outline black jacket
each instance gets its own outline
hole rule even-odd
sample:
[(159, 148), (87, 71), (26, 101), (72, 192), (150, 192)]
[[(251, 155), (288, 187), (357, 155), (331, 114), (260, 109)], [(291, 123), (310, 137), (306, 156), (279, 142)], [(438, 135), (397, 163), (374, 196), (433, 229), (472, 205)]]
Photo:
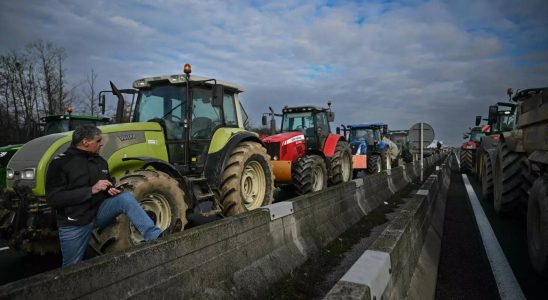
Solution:
[(79, 226), (89, 224), (95, 217), (100, 204), (109, 196), (105, 191), (92, 195), (92, 187), (98, 180), (105, 179), (109, 180), (114, 184), (114, 180), (110, 177), (106, 160), (96, 154), (81, 150), (72, 146), (65, 152), (55, 157), (51, 162), (48, 168), (46, 176), (46, 197), (47, 203), (55, 208), (57, 213), (57, 223), (59, 227), (68, 226)]

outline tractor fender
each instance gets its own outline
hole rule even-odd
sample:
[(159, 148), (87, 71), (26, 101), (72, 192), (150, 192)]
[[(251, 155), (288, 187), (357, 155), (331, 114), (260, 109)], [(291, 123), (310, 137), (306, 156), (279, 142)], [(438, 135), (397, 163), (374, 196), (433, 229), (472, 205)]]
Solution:
[(222, 174), (224, 170), (229, 159), (231, 153), (234, 148), (240, 143), (246, 141), (252, 141), (261, 144), (264, 148), (264, 144), (257, 135), (250, 132), (245, 131), (241, 131), (233, 134), (228, 141), (220, 150), (213, 153), (209, 153), (206, 160), (204, 170), (204, 174), (207, 181), (209, 185), (212, 189), (216, 189), (220, 186)]
[(344, 141), (346, 140), (343, 136), (335, 134), (330, 133), (327, 138), (325, 142), (323, 151), (325, 156), (328, 157), (332, 157), (334, 154), (337, 143), (340, 140)]
[(166, 173), (172, 177), (176, 179), (180, 179), (184, 176), (172, 165), (165, 161), (156, 158), (148, 157), (128, 157), (126, 158), (122, 158), (122, 161), (135, 160), (145, 162), (141, 169), (146, 169), (148, 166), (152, 167), (156, 170)]

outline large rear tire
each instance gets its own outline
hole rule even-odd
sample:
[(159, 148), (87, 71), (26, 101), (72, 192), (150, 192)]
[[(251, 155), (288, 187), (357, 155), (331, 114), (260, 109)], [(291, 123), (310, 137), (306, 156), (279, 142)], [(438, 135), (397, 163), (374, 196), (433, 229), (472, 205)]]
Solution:
[[(125, 175), (120, 179), (120, 183), (129, 183), (124, 187), (125, 191), (131, 192), (139, 203), (155, 223), (162, 231), (173, 232), (182, 231), (187, 222), (186, 215), (187, 205), (185, 201), (184, 193), (177, 181), (165, 173), (154, 170), (140, 170), (135, 172)], [(125, 215), (119, 215), (113, 223), (103, 229), (99, 229), (94, 231), (91, 238), (90, 245), (96, 253), (101, 254), (124, 250), (143, 241), (143, 237), (130, 223), (128, 219)]]
[(293, 167), (292, 172), (293, 183), (295, 187), (296, 192), (301, 195), (321, 190), (327, 188), (328, 176), (326, 165), (324, 159), (317, 155), (309, 155), (299, 158)]
[(367, 173), (372, 174), (379, 173), (382, 171), (381, 158), (379, 155), (371, 155), (367, 157), (367, 170), (366, 168)]
[(246, 141), (237, 145), (232, 151), (222, 175), (221, 184), (219, 191), (219, 201), (223, 209), (222, 212), (224, 216), (229, 216), (234, 215), (258, 208), (272, 203), (274, 188), (274, 176), (269, 162), (270, 160), (265, 148), (256, 142)]
[(351, 180), (353, 175), (352, 168), (352, 157), (350, 145), (344, 141), (338, 141), (335, 150), (333, 157), (331, 159), (331, 167), (329, 179), (329, 185), (335, 185), (343, 182), (347, 182)]
[(485, 151), (482, 160), (481, 179), (480, 177), (481, 183), (481, 195), (483, 200), (488, 201), (492, 201), (493, 197), (493, 171), (492, 160), (497, 153)]
[(548, 271), (548, 175), (543, 175), (545, 176), (537, 178), (529, 192), (529, 196), (527, 214), (527, 230), (528, 250), (531, 264), (536, 272), (542, 275), (546, 275)]
[(460, 158), (460, 162), (461, 172), (470, 174), (472, 173), (473, 163), (473, 150), (461, 149)]
[(496, 213), (501, 214), (508, 213), (519, 207), (520, 203), (526, 205), (527, 201), (527, 193), (531, 185), (531, 181), (527, 164), (528, 162), (526, 156), (520, 153), (510, 151), (505, 142), (501, 141), (498, 147), (497, 155), (494, 166), (493, 181), (493, 197), (494, 209)]

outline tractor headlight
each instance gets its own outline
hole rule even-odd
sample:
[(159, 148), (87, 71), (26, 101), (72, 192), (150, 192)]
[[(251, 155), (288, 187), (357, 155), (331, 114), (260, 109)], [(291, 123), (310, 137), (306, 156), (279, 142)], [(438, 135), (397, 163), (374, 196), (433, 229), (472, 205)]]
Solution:
[(14, 170), (10, 168), (8, 168), (6, 172), (7, 178), (8, 179), (13, 179), (14, 177)]
[(275, 157), (274, 155), (272, 159), (274, 160), (278, 160), (279, 159), (278, 156), (275, 155)]
[(33, 180), (35, 177), (35, 169), (33, 168), (26, 168), (28, 169), (24, 169), (21, 173), (21, 179), (28, 180)]

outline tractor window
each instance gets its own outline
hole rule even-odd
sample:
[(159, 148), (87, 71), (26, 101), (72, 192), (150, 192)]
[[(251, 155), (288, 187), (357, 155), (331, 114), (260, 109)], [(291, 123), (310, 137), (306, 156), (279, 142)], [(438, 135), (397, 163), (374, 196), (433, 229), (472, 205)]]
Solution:
[(327, 137), (330, 132), (329, 122), (327, 117), (326, 112), (318, 112), (320, 113), (316, 113), (316, 121), (318, 136), (320, 137), (320, 141), (324, 142), (323, 141), (324, 138)]
[(472, 141), (480, 142), (481, 138), (481, 137), (485, 135), (483, 132), (472, 132), (470, 138), (471, 142)]
[(185, 103), (184, 99), (185, 95), (185, 88), (180, 86), (172, 85), (165, 85), (161, 86), (156, 86), (146, 90), (141, 90), (136, 113), (135, 121), (140, 122), (144, 122), (156, 119), (163, 119), (166, 127), (166, 135), (168, 139), (175, 140), (183, 139), (183, 129), (182, 122), (184, 117)]
[(231, 94), (225, 94), (224, 96), (223, 103), (223, 107), (225, 122), (227, 126), (238, 126), (237, 118), (236, 113), (234, 102), (234, 96)]
[(282, 131), (283, 132), (300, 131), (304, 133), (308, 136), (315, 136), (313, 130), (314, 132), (314, 124), (311, 112), (305, 112), (303, 113), (288, 113), (283, 116)]
[(191, 131), (191, 137), (195, 139), (207, 139), (211, 134), (213, 129), (221, 123), (221, 115), (220, 108), (212, 106), (212, 94), (211, 89), (195, 88), (193, 90), (193, 103)]
[(69, 131), (69, 121), (67, 120), (56, 120), (54, 121), (49, 121), (46, 123), (45, 132), (46, 135), (68, 131)]
[(361, 128), (357, 129), (351, 129), (349, 137), (350, 141), (365, 141), (369, 144), (372, 144), (375, 139), (375, 130), (367, 128)]

